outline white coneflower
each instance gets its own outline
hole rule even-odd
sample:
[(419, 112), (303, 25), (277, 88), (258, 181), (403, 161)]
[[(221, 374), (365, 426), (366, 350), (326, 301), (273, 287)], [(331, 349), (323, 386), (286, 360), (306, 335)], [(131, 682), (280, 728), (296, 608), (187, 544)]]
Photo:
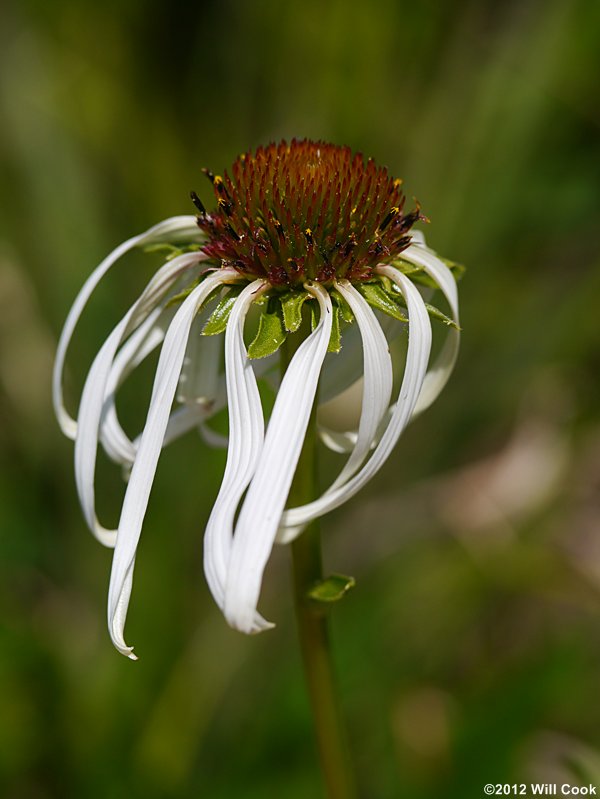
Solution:
[[(421, 217), (419, 208), (405, 214), (400, 181), (350, 149), (320, 142), (294, 141), (257, 149), (235, 160), (230, 177), (209, 175), (218, 203), (210, 213), (192, 193), (199, 215), (171, 218), (119, 246), (91, 275), (74, 303), (61, 336), (55, 366), (53, 391), (56, 413), (63, 432), (75, 441), (75, 478), (84, 516), (95, 537), (114, 550), (108, 605), (109, 631), (118, 651), (135, 658), (123, 635), (137, 547), (161, 448), (188, 430), (198, 427), (208, 442), (222, 443), (206, 421), (227, 404), (229, 419), (227, 465), (205, 534), (205, 573), (212, 594), (232, 626), (249, 634), (271, 626), (257, 611), (262, 575), (275, 540), (290, 542), (310, 521), (337, 507), (358, 492), (383, 465), (410, 419), (436, 399), (452, 370), (458, 349), (458, 307), (456, 285), (451, 269), (410, 228)], [(174, 256), (159, 269), (134, 304), (107, 338), (89, 370), (75, 421), (63, 407), (62, 378), (67, 349), (79, 316), (97, 284), (111, 266), (129, 249), (162, 243), (172, 244)], [(284, 509), (319, 386), (321, 402), (328, 401), (362, 375), (362, 403), (357, 431), (320, 430), (326, 445), (349, 456), (339, 475), (323, 494), (304, 506)], [(162, 343), (146, 422), (139, 438), (131, 442), (119, 424), (114, 395), (127, 375)], [(96, 518), (94, 484), (98, 443), (130, 473), (118, 529), (106, 529)], [(301, 336), (303, 315), (312, 322), (281, 380), (266, 430), (256, 376), (276, 366), (270, 357), (289, 336)], [(405, 324), (409, 336), (399, 396), (392, 398), (393, 369), (383, 323), (384, 315)], [(429, 370), (432, 314), (449, 324), (447, 341)], [(417, 283), (441, 289), (450, 307), (450, 318), (425, 303)], [(246, 316), (253, 305), (259, 305), (258, 333), (247, 348), (244, 338)], [(220, 371), (219, 333), (224, 333), (224, 376)]]

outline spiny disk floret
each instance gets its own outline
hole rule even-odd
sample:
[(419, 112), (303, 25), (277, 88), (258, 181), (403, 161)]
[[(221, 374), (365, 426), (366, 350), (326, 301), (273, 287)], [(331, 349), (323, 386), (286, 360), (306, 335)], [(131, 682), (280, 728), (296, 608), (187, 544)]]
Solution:
[(335, 278), (346, 278), (355, 282), (369, 279), (375, 266), (396, 256), (410, 244), (409, 228), (421, 217), (419, 206), (404, 215), (405, 197), (400, 188), (402, 182), (389, 176), (386, 168), (377, 167), (371, 158), (365, 161), (361, 153), (353, 155), (350, 148), (306, 140), (292, 140), (290, 144), (283, 141), (240, 156), (233, 164), (231, 178), (226, 172), (222, 178), (204, 170), (212, 182), (218, 206), (209, 214), (194, 192), (191, 196), (199, 210), (198, 225), (209, 236), (203, 251), (226, 267), (233, 267), (250, 278), (266, 277), (273, 286), (294, 286), (309, 279), (328, 284)]

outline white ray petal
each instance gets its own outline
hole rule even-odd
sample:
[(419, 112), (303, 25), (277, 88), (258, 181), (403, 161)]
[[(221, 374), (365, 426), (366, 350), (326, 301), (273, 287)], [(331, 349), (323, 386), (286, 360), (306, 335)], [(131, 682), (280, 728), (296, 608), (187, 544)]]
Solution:
[(63, 386), (63, 373), (66, 356), (70, 341), (80, 316), (93, 292), (100, 281), (117, 260), (134, 247), (143, 246), (166, 239), (170, 241), (178, 239), (201, 240), (202, 235), (199, 230), (194, 216), (178, 216), (164, 220), (141, 234), (131, 238), (120, 245), (101, 262), (86, 281), (77, 296), (70, 310), (59, 339), (53, 372), (52, 390), (54, 410), (60, 426), (65, 435), (74, 440), (76, 433), (76, 423), (64, 407)]
[(345, 390), (362, 376), (361, 341), (360, 332), (355, 324), (343, 330), (342, 349), (337, 353), (328, 353), (325, 359), (319, 386), (319, 405), (329, 402)]
[(362, 464), (369, 453), (379, 426), (388, 408), (393, 384), (392, 362), (387, 341), (374, 313), (366, 301), (349, 281), (341, 280), (334, 285), (349, 305), (354, 315), (362, 337), (363, 353), (363, 369), (364, 373), (361, 414), (356, 442), (348, 460), (337, 478), (328, 490), (332, 491), (347, 481)]
[[(441, 350), (427, 374), (414, 413), (419, 414), (431, 405), (439, 395), (446, 384), (452, 372), (458, 355), (460, 338), (460, 331), (452, 328), (448, 330), (447, 337)], [(455, 280), (450, 269), (428, 248), (417, 245), (411, 245), (401, 253), (403, 258), (420, 267), (435, 281), (442, 291), (450, 307), (454, 322), (459, 325), (458, 293)]]
[[(182, 372), (178, 400), (190, 405), (189, 412), (182, 413), (180, 409), (172, 414), (165, 436), (165, 446), (212, 415), (224, 405), (225, 397), (224, 376), (218, 374), (222, 341), (220, 337), (201, 337), (200, 333), (209, 315), (211, 303), (193, 321)], [(128, 467), (134, 462), (138, 439), (131, 441), (120, 425), (116, 411), (115, 400), (116, 391), (131, 371), (141, 363), (162, 341), (176, 309), (172, 307), (165, 309), (153, 328), (143, 335), (150, 326), (150, 318), (131, 336), (119, 351), (113, 365), (107, 387), (107, 395), (102, 415), (101, 442), (110, 459)]]
[(269, 423), (259, 463), (239, 515), (229, 561), (225, 601), (225, 614), (230, 625), (247, 633), (256, 632), (260, 629), (256, 624), (256, 610), (264, 568), (269, 557), (303, 444), (316, 393), (320, 373), (330, 337), (332, 322), (331, 300), (327, 291), (321, 286), (307, 284), (307, 288), (320, 304), (320, 320), (316, 328), (295, 353), (282, 380)]
[[(208, 445), (218, 448), (227, 448), (228, 437), (202, 427), (202, 423), (222, 410), (226, 404), (226, 381), (225, 375), (220, 373), (215, 396), (209, 407), (186, 405), (175, 410), (171, 415), (165, 436), (164, 446), (168, 445), (194, 428), (198, 428), (202, 437)], [(273, 361), (270, 356), (253, 362), (253, 369), (257, 378), (264, 376), (267, 372), (273, 368)], [(139, 437), (133, 441), (133, 446), (136, 450), (139, 442)]]
[(119, 524), (111, 574), (108, 603), (109, 630), (115, 647), (125, 655), (131, 656), (131, 649), (124, 641), (123, 634), (128, 605), (136, 551), (155, 473), (181, 370), (192, 322), (200, 306), (215, 288), (226, 281), (240, 278), (233, 270), (220, 270), (208, 277), (192, 291), (178, 310), (168, 331), (161, 351), (145, 426), (126, 492)]
[(220, 336), (202, 336), (202, 330), (208, 318), (208, 314), (202, 312), (193, 322), (180, 380), (177, 399), (180, 403), (209, 407), (214, 402), (218, 389), (219, 376), (223, 344)]
[[(360, 331), (355, 324), (343, 330), (342, 350), (337, 353), (328, 353), (325, 360), (319, 387), (319, 405), (324, 404), (334, 399), (348, 389), (353, 383), (362, 378), (362, 360), (360, 356), (362, 347)], [(404, 328), (404, 324), (385, 314), (376, 313), (376, 317), (388, 342), (394, 341)]]
[[(192, 430), (198, 428), (201, 423), (207, 418), (206, 410), (198, 406), (189, 406), (185, 405), (178, 408), (170, 415), (163, 443), (163, 448)], [(219, 410), (225, 405), (225, 394), (223, 393), (220, 401), (214, 404), (212, 409), (213, 413)], [(141, 434), (133, 442), (136, 452), (141, 440)]]
[(256, 280), (242, 291), (232, 310), (225, 333), (225, 359), (229, 416), (229, 440), (226, 466), (221, 486), (204, 533), (204, 567), (208, 585), (218, 606), (224, 608), (227, 569), (232, 545), (234, 517), (242, 496), (254, 474), (263, 445), (264, 433), (264, 420), (260, 396), (254, 371), (244, 343), (244, 326), (247, 313), (251, 305), (268, 286), (263, 280)]
[(105, 389), (105, 397), (102, 412), (100, 432), (100, 441), (108, 457), (115, 462), (121, 464), (131, 464), (135, 457), (135, 450), (132, 442), (122, 429), (118, 416), (115, 402), (117, 390), (131, 373), (162, 343), (167, 328), (174, 314), (175, 308), (166, 311), (159, 307), (154, 310), (150, 314), (131, 335), (118, 351), (111, 367)]
[(229, 442), (229, 436), (221, 434), (215, 431), (205, 423), (201, 423), (198, 428), (202, 440), (209, 446), (215, 449), (227, 449)]
[(372, 455), (365, 465), (344, 485), (303, 506), (286, 510), (283, 515), (281, 525), (290, 530), (281, 530), (279, 540), (284, 543), (293, 539), (295, 532), (305, 524), (342, 504), (359, 491), (375, 474), (381, 467), (391, 452), (411, 417), (424, 380), (431, 347), (431, 326), (428, 314), (421, 296), (413, 284), (395, 268), (380, 265), (377, 270), (388, 277), (400, 287), (407, 304), (409, 319), (408, 346), (404, 376), (397, 401), (388, 425)]
[(426, 247), (424, 233), (420, 230), (414, 229), (410, 231), (410, 236), (412, 243), (418, 245), (422, 247)]
[(188, 267), (198, 261), (198, 253), (183, 255), (165, 264), (153, 277), (142, 294), (113, 330), (95, 358), (84, 384), (75, 431), (75, 477), (79, 498), (87, 524), (94, 535), (106, 546), (114, 546), (116, 531), (105, 528), (96, 518), (94, 480), (99, 431), (109, 378), (118, 347), (128, 333), (135, 332), (135, 326), (143, 323), (146, 317), (163, 298), (168, 289)]
[(328, 427), (324, 425), (319, 425), (319, 435), (322, 441), (330, 450), (339, 454), (349, 454), (355, 448), (358, 436), (355, 431), (340, 432)]

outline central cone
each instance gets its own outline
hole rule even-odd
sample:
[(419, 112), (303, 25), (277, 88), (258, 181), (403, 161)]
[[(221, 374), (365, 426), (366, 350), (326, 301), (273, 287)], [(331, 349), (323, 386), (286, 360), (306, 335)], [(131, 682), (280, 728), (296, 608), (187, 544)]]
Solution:
[(241, 155), (232, 166), (231, 175), (217, 176), (205, 170), (212, 183), (217, 201), (216, 209), (208, 213), (194, 192), (191, 196), (199, 210), (198, 225), (209, 236), (203, 252), (226, 266), (235, 268), (250, 279), (265, 276), (273, 286), (299, 286), (309, 278), (328, 285), (337, 277), (357, 282), (369, 279), (375, 266), (395, 257), (410, 244), (409, 228), (421, 217), (419, 208), (404, 214), (405, 197), (401, 190), (401, 180), (390, 177), (386, 168), (376, 166), (372, 159), (365, 160), (360, 153), (352, 154), (350, 148), (306, 140), (292, 140), (289, 144), (284, 141)]

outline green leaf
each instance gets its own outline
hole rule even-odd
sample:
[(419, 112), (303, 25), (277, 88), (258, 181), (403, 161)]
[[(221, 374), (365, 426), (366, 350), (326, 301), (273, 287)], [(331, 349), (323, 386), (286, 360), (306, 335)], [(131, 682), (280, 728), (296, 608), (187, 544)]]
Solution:
[(284, 325), (283, 313), (280, 306), (276, 306), (274, 310), (269, 310), (269, 305), (266, 310), (261, 313), (259, 320), (258, 332), (248, 348), (248, 356), (252, 359), (256, 359), (265, 357), (277, 351), (283, 342), (286, 340), (287, 332)]
[(334, 304), (332, 307), (332, 325), (329, 343), (328, 346), (328, 352), (338, 353), (341, 349), (340, 313), (340, 307)]
[(310, 297), (309, 293), (305, 290), (301, 291), (292, 291), (286, 292), (279, 297), (282, 309), (285, 329), (290, 332), (294, 332), (298, 330), (302, 321), (302, 310), (304, 302)]
[(402, 322), (407, 322), (408, 318), (401, 310), (395, 298), (390, 296), (379, 282), (363, 283), (358, 286), (358, 289), (372, 307)]
[(348, 576), (338, 574), (334, 574), (315, 584), (308, 592), (308, 597), (315, 601), (323, 603), (330, 603), (338, 601), (352, 588), (355, 586), (355, 578)]
[(202, 331), (202, 335), (210, 336), (219, 334), (225, 331), (230, 314), (243, 286), (236, 286), (229, 289), (228, 293), (223, 296), (212, 313), (205, 325)]

